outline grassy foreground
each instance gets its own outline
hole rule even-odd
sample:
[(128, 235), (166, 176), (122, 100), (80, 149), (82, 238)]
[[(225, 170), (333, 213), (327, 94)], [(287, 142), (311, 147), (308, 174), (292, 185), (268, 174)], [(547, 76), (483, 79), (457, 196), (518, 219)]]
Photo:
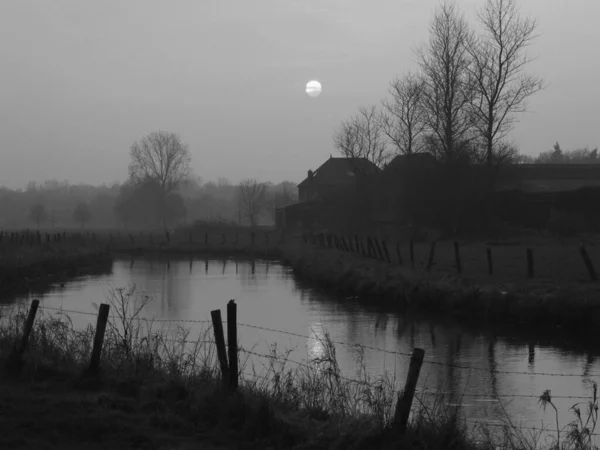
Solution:
[[(303, 366), (288, 367), (286, 356), (274, 349), (261, 374), (253, 370), (251, 361), (240, 357), (240, 387), (234, 395), (221, 388), (210, 328), (193, 339), (185, 328), (159, 329), (152, 323), (135, 317), (142, 306), (133, 307), (133, 291), (115, 290), (110, 302), (123, 312), (110, 318), (101, 364), (103, 370), (99, 376), (83, 375), (89, 362), (94, 331), (91, 326), (84, 330), (75, 330), (66, 315), (48, 316), (39, 311), (23, 364), (20, 374), (7, 371), (7, 358), (22, 329), (25, 310), (0, 320), (0, 412), (3, 428), (0, 438), (0, 449), (102, 448), (193, 449), (462, 449), (469, 450), (559, 448), (539, 446), (517, 428), (509, 425), (500, 433), (481, 428), (477, 442), (456, 414), (445, 411), (441, 400), (426, 408), (422, 403), (414, 410), (405, 435), (400, 437), (392, 423), (396, 396), (389, 374), (375, 380), (362, 368), (353, 379), (342, 377), (335, 358), (335, 347), (327, 335), (324, 342), (326, 357)], [(569, 438), (573, 445), (562, 448), (592, 449), (584, 432)], [(577, 430), (594, 430), (587, 424)]]

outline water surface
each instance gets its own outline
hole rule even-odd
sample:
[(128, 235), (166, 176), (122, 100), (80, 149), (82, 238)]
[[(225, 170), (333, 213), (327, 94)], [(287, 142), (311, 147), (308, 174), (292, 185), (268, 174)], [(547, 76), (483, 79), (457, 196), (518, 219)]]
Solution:
[[(561, 423), (565, 425), (574, 419), (569, 407), (589, 396), (591, 380), (597, 381), (600, 368), (597, 351), (535, 343), (534, 338), (522, 340), (469, 329), (448, 320), (403, 317), (397, 314), (387, 314), (349, 299), (335, 298), (296, 280), (290, 268), (268, 261), (243, 262), (209, 260), (119, 260), (114, 262), (112, 274), (83, 277), (62, 286), (55, 286), (40, 298), (42, 306), (87, 312), (91, 315), (71, 315), (76, 326), (82, 327), (95, 320), (95, 304), (105, 302), (111, 287), (125, 287), (135, 283), (138, 292), (151, 298), (142, 315), (163, 320), (210, 321), (210, 310), (220, 309), (225, 320), (227, 300), (236, 299), (239, 323), (257, 327), (238, 326), (238, 335), (244, 348), (265, 354), (275, 342), (280, 350), (292, 349), (289, 359), (303, 363), (324, 353), (320, 339), (325, 328), (335, 340), (349, 345), (336, 345), (337, 357), (345, 376), (352, 377), (360, 365), (357, 361), (355, 344), (390, 351), (364, 350), (364, 364), (374, 377), (386, 371), (396, 377), (398, 390), (403, 388), (413, 347), (425, 349), (425, 362), (422, 367), (418, 390), (450, 392), (461, 395), (465, 413), (469, 419), (499, 424), (507, 412), (513, 422), (531, 427), (554, 426), (554, 411), (549, 407), (545, 412), (536, 401), (545, 389), (551, 390)], [(196, 336), (208, 323), (183, 322)], [(253, 355), (251, 361), (259, 374), (267, 361)], [(15, 304), (26, 304), (31, 298), (19, 297)], [(292, 335), (265, 330), (259, 327), (283, 330)]]

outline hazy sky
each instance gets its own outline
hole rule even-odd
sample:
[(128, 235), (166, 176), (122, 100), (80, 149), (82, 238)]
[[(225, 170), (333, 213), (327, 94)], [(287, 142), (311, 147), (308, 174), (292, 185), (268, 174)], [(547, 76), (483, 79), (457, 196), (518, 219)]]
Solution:
[[(223, 176), (234, 182), (246, 177), (276, 181), (287, 179), (300, 182), (309, 168), (315, 168), (333, 152), (332, 135), (334, 128), (360, 106), (380, 102), (392, 78), (416, 67), (413, 48), (427, 39), (429, 22), (437, 0), (106, 0), (0, 0), (0, 185), (23, 188), (28, 180), (63, 179), (93, 183), (125, 180), (131, 143), (148, 133), (160, 129), (175, 132), (191, 147), (193, 172), (207, 180)], [(535, 95), (512, 136), (524, 153), (533, 155), (551, 148), (557, 139), (564, 149), (599, 145), (600, 110), (598, 100), (600, 27), (600, 2), (596, 0), (521, 0), (522, 13), (538, 17), (540, 37), (528, 51), (538, 59), (528, 69), (546, 79), (547, 89)], [(303, 90), (310, 79), (320, 80), (324, 92), (317, 98), (308, 97)], [(458, 0), (469, 18), (484, 0)]]

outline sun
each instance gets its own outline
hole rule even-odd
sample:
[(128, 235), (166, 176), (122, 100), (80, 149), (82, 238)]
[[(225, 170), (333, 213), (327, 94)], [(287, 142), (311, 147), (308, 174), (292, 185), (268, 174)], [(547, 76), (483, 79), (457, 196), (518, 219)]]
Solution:
[(311, 97), (315, 97), (319, 96), (322, 91), (322, 87), (320, 82), (315, 80), (314, 80), (307, 82), (305, 92)]

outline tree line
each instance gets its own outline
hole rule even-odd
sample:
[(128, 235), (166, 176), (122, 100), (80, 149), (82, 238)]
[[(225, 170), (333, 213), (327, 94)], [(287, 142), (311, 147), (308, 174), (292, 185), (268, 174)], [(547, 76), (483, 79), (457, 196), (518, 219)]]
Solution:
[(428, 183), (436, 186), (434, 196), (426, 197), (407, 181), (403, 181), (403, 206), (408, 223), (416, 221), (411, 205), (427, 202), (431, 210), (436, 203), (442, 209), (435, 214), (439, 221), (455, 229), (468, 208), (484, 211), (489, 220), (493, 217), (493, 195), (500, 170), (504, 165), (523, 162), (517, 146), (509, 138), (519, 114), (525, 111), (528, 98), (544, 88), (544, 80), (525, 71), (531, 59), (525, 50), (536, 38), (537, 21), (520, 15), (516, 0), (487, 0), (478, 12), (476, 24), (470, 24), (454, 1), (445, 1), (436, 8), (429, 26), (429, 40), (415, 50), (416, 67), (389, 82), (388, 95), (377, 105), (361, 106), (356, 114), (343, 121), (333, 135), (334, 145), (343, 156), (354, 158), (366, 158), (383, 169), (396, 155), (404, 155), (408, 165), (414, 160), (413, 155), (426, 152), (434, 157), (440, 170)]
[(273, 224), (275, 217), (275, 208), (295, 201), (297, 197), (296, 185), (286, 180), (280, 183), (262, 182), (249, 178), (234, 185), (224, 178), (206, 182), (192, 174), (190, 167), (191, 157), (188, 147), (176, 134), (158, 130), (133, 143), (130, 149), (129, 177), (125, 182), (98, 186), (70, 184), (53, 180), (42, 183), (30, 182), (24, 190), (12, 190), (0, 187), (0, 228), (15, 228), (34, 226), (54, 227), (137, 228), (173, 227), (185, 223), (191, 224), (196, 221), (220, 221), (252, 226)]

